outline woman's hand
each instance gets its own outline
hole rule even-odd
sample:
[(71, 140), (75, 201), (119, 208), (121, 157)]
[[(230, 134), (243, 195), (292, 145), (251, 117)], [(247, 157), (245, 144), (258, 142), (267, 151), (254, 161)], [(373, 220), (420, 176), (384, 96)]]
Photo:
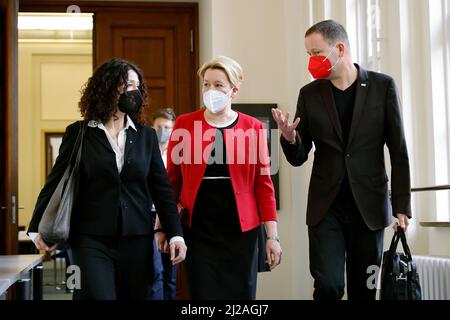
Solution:
[(43, 236), (39, 233), (34, 239), (33, 241), (35, 245), (38, 250), (52, 251), (56, 249), (58, 246), (58, 244), (53, 244), (55, 245), (50, 246), (46, 243), (42, 237)]
[(166, 253), (169, 253), (169, 246), (165, 233), (161, 231), (154, 233), (154, 235), (155, 239), (158, 250), (158, 251)]
[(282, 251), (280, 243), (276, 240), (272, 239), (267, 239), (266, 244), (266, 251), (268, 262), (269, 265), (271, 270), (278, 266), (281, 262)]
[(187, 248), (184, 242), (182, 241), (174, 241), (170, 246), (170, 255), (173, 266), (185, 260)]

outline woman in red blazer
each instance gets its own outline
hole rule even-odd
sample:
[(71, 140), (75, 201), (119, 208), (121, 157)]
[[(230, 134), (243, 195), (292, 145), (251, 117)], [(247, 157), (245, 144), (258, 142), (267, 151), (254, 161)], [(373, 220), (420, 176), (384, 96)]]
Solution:
[(270, 176), (270, 164), (265, 130), (263, 124), (254, 118), (231, 109), (231, 99), (236, 96), (242, 77), (242, 69), (236, 61), (226, 57), (219, 57), (207, 63), (198, 72), (203, 81), (203, 100), (206, 108), (179, 117), (174, 126), (168, 149), (168, 174), (180, 203), (185, 209), (183, 220), (186, 233), (185, 238), (188, 248), (186, 260), (187, 274), (191, 297), (195, 299), (254, 299), (256, 294), (257, 262), (258, 247), (257, 240), (260, 224), (264, 223), (267, 235), (266, 252), (271, 270), (281, 262), (281, 249), (277, 232), (277, 217), (273, 185)]

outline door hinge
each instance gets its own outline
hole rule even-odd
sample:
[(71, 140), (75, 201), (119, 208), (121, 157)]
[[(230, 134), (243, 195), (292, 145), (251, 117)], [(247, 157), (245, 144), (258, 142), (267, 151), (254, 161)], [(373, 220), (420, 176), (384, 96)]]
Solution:
[(190, 50), (192, 54), (194, 51), (194, 34), (192, 28), (190, 31)]

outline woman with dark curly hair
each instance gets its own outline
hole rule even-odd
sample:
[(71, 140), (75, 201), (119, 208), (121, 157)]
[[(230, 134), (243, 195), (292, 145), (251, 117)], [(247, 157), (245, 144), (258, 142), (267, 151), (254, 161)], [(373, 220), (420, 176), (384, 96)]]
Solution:
[[(79, 105), (85, 130), (79, 173), (79, 189), (72, 213), (69, 243), (72, 254), (72, 263), (81, 269), (81, 283), (74, 293), (74, 299), (149, 299), (153, 280), (153, 226), (150, 212), (154, 203), (170, 237), (171, 263), (176, 264), (184, 260), (186, 250), (174, 195), (160, 154), (158, 140), (155, 130), (145, 125), (143, 119), (143, 109), (148, 97), (141, 70), (135, 65), (123, 60), (115, 59), (108, 61), (99, 67), (85, 85)], [(50, 251), (58, 246), (46, 243), (38, 231), (38, 226), (47, 205), (68, 164), (81, 124), (77, 122), (67, 127), (55, 164), (38, 198), (28, 233), (38, 249)]]

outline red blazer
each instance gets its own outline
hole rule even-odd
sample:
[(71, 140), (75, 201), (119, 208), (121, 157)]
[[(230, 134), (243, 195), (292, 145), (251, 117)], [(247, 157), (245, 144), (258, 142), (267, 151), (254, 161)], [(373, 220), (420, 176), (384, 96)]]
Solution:
[[(234, 192), (242, 233), (258, 226), (261, 222), (270, 221), (277, 221), (276, 208), (273, 185), (270, 175), (270, 165), (267, 145), (266, 132), (263, 124), (254, 118), (239, 112), (238, 122), (233, 128), (224, 130), (224, 138), (231, 181)], [(217, 129), (209, 125), (204, 118), (204, 109), (183, 115), (176, 120), (168, 147), (167, 167), (169, 178), (174, 188), (177, 198), (187, 210), (187, 220), (182, 219), (191, 227), (193, 209), (196, 198), (206, 167), (206, 163), (209, 158)]]

